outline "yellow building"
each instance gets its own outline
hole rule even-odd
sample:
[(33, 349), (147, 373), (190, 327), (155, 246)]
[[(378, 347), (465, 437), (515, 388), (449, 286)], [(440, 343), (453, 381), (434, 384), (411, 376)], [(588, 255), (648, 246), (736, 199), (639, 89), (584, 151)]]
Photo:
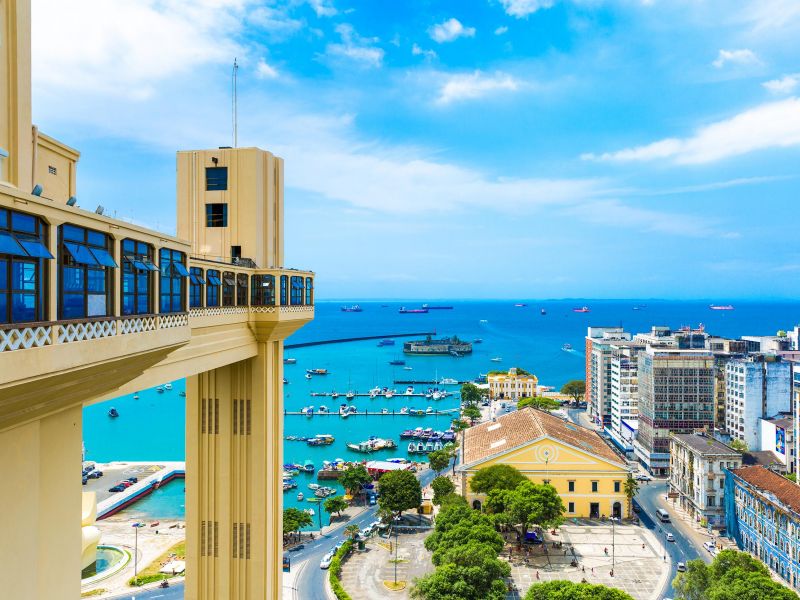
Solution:
[(462, 494), (474, 508), (480, 508), (485, 500), (485, 495), (472, 493), (468, 483), (479, 469), (499, 464), (512, 465), (535, 483), (548, 482), (555, 487), (566, 507), (565, 517), (599, 518), (603, 516), (627, 517), (627, 501), (624, 491), (624, 483), (628, 476), (628, 469), (624, 460), (594, 432), (538, 410), (526, 408), (465, 430), (463, 455), (458, 469), (462, 474)]
[(537, 377), (522, 370), (515, 367), (516, 368), (510, 368), (508, 372), (492, 372), (487, 377), (487, 382), (489, 386), (490, 398), (494, 400), (501, 399), (512, 400), (516, 400), (527, 397), (534, 397), (537, 395), (538, 383)]
[[(178, 237), (146, 229), (81, 207), (75, 180), (79, 152), (41, 133), (31, 124), (30, 47), (30, 0), (0, 0), (0, 483), (0, 597), (18, 600), (70, 600), (79, 597), (82, 551), (93, 542), (81, 493), (82, 410), (83, 406), (186, 377), (186, 515), (187, 563), (185, 597), (189, 600), (277, 600), (282, 594), (283, 340), (314, 317), (314, 273), (283, 266), (283, 160), (258, 148), (223, 148), (178, 153), (177, 166)], [(141, 435), (154, 435), (146, 426)]]

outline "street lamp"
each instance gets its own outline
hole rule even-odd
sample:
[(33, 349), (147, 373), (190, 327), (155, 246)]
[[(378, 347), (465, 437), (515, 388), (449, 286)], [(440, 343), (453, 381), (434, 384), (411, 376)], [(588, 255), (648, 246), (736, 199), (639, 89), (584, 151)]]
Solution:
[(146, 525), (143, 523), (137, 522), (131, 525), (135, 530), (135, 539), (134, 562), (134, 577), (135, 585), (138, 585), (138, 529)]
[(613, 516), (610, 518), (612, 525), (612, 565), (611, 576), (613, 577), (615, 569), (615, 523), (617, 518)]
[(393, 525), (394, 529), (395, 537), (395, 553), (394, 576), (394, 583), (396, 588), (397, 580), (397, 574), (398, 552), (398, 530), (395, 522)]

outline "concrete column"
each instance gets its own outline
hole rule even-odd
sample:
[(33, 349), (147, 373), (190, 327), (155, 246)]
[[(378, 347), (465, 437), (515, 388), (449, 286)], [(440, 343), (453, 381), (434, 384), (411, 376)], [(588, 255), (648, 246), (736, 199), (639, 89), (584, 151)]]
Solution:
[(206, 372), (187, 379), (187, 486), (187, 573), (185, 597), (190, 600), (209, 600), (219, 598), (247, 600), (280, 600), (282, 591), (282, 487), (281, 482), (283, 425), (282, 368), (282, 341), (259, 343), (259, 354), (254, 358)]
[(80, 596), (81, 548), (81, 484), (79, 478), (81, 459), (82, 408), (77, 406), (28, 424), (0, 432), (0, 479), (4, 488), (0, 498), (0, 530), (3, 540), (0, 544), (0, 579), (2, 583), (2, 596), (19, 600), (60, 599), (71, 600)]

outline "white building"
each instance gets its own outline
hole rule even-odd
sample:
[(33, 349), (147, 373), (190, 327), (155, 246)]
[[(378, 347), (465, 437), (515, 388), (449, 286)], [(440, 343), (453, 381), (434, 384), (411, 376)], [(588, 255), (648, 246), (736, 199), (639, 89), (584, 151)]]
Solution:
[(772, 451), (780, 462), (785, 466), (786, 473), (796, 472), (796, 461), (795, 430), (794, 418), (788, 417), (760, 420), (759, 451)]
[[(610, 364), (611, 380), (611, 392), (610, 405), (611, 419), (610, 426), (606, 427), (606, 431), (617, 446), (625, 452), (633, 452), (633, 440), (631, 434), (638, 424), (638, 377), (637, 366), (638, 352), (645, 347), (640, 345), (629, 345), (623, 346), (613, 345)], [(628, 423), (624, 428), (623, 421)]]
[(518, 400), (522, 398), (537, 396), (538, 384), (538, 380), (536, 376), (516, 367), (511, 369), (506, 373), (501, 372), (488, 374), (487, 381), (489, 388), (490, 398), (494, 400), (497, 399)]
[(619, 327), (588, 327), (586, 340), (586, 389), (585, 396), (587, 404), (587, 413), (593, 421), (606, 427), (611, 426), (611, 375), (610, 366), (614, 344), (625, 343), (631, 341), (631, 335)]
[(760, 419), (791, 412), (791, 367), (789, 363), (778, 358), (756, 355), (743, 358), (733, 358), (726, 363), (725, 429), (732, 438), (743, 440), (753, 450), (760, 446)]
[(742, 455), (716, 439), (700, 434), (673, 434), (670, 440), (670, 467), (669, 492), (678, 494), (678, 501), (682, 509), (686, 511), (698, 522), (705, 522), (713, 526), (723, 526), (725, 517), (724, 506), (725, 469), (736, 469), (742, 465)]

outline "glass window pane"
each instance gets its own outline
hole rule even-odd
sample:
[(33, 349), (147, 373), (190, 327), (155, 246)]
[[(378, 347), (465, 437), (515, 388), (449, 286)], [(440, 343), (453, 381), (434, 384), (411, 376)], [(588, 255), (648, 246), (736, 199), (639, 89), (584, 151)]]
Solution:
[(19, 256), (27, 256), (27, 252), (22, 247), (13, 236), (6, 232), (0, 231), (0, 253), (1, 253)]
[(12, 272), (11, 289), (23, 291), (36, 291), (36, 263), (17, 261), (12, 262)]
[(11, 298), (12, 306), (12, 322), (32, 321), (36, 321), (36, 294), (27, 293), (25, 294), (12, 294)]
[[(7, 289), (8, 279), (8, 274), (10, 261), (6, 259), (0, 259), (0, 290), (4, 290)], [(0, 321), (4, 318), (2, 311), (0, 311)]]
[(137, 314), (145, 314), (149, 312), (148, 299), (148, 295), (137, 295)]
[(103, 248), (107, 247), (107, 237), (105, 234), (89, 230), (87, 230), (87, 243), (96, 246), (103, 247)]
[[(8, 211), (4, 209), (0, 209), (0, 228), (4, 228), (7, 229), (8, 227)], [(0, 314), (0, 318), (3, 318), (3, 314), (1, 312)]]
[(111, 255), (107, 250), (98, 248), (91, 248), (90, 250), (93, 255), (97, 260), (99, 264), (104, 266), (114, 268), (119, 267)]
[(122, 300), (122, 313), (125, 315), (135, 314), (135, 297), (131, 295), (123, 295)]
[(162, 295), (160, 299), (160, 312), (165, 313), (170, 312), (170, 296), (166, 295)]
[(68, 240), (80, 242), (85, 242), (85, 230), (81, 228), (66, 224), (61, 226), (62, 228), (62, 235), (64, 240)]
[(87, 316), (106, 316), (106, 298), (105, 294), (90, 294), (87, 298)]
[(183, 264), (179, 262), (174, 262), (173, 265), (174, 270), (181, 276), (186, 278), (189, 274), (189, 272)]
[(11, 215), (11, 230), (18, 232), (22, 232), (34, 234), (36, 233), (36, 217), (27, 214), (12, 212)]
[(0, 323), (4, 323), (8, 322), (8, 296), (4, 294), (0, 294)]
[(53, 256), (40, 240), (36, 240), (23, 238), (18, 236), (17, 240), (31, 257), (50, 259), (54, 258)]
[(136, 254), (136, 241), (129, 239), (124, 239), (121, 244), (121, 249), (123, 254)]
[(64, 294), (63, 296), (61, 310), (62, 308), (63, 317), (67, 319), (74, 318), (80, 318), (85, 316), (84, 310), (84, 299), (82, 294)]
[(145, 293), (149, 291), (149, 277), (147, 273), (140, 273), (136, 275), (138, 289), (138, 293)]
[(89, 252), (88, 248), (82, 245), (66, 242), (65, 246), (69, 254), (78, 264), (97, 265), (98, 263), (94, 256)]
[(62, 270), (62, 283), (64, 291), (83, 291), (84, 287), (83, 281), (84, 283), (83, 269), (75, 267), (64, 267)]
[(94, 269), (87, 269), (87, 291), (94, 292), (105, 292), (106, 285), (106, 275), (104, 270)]

